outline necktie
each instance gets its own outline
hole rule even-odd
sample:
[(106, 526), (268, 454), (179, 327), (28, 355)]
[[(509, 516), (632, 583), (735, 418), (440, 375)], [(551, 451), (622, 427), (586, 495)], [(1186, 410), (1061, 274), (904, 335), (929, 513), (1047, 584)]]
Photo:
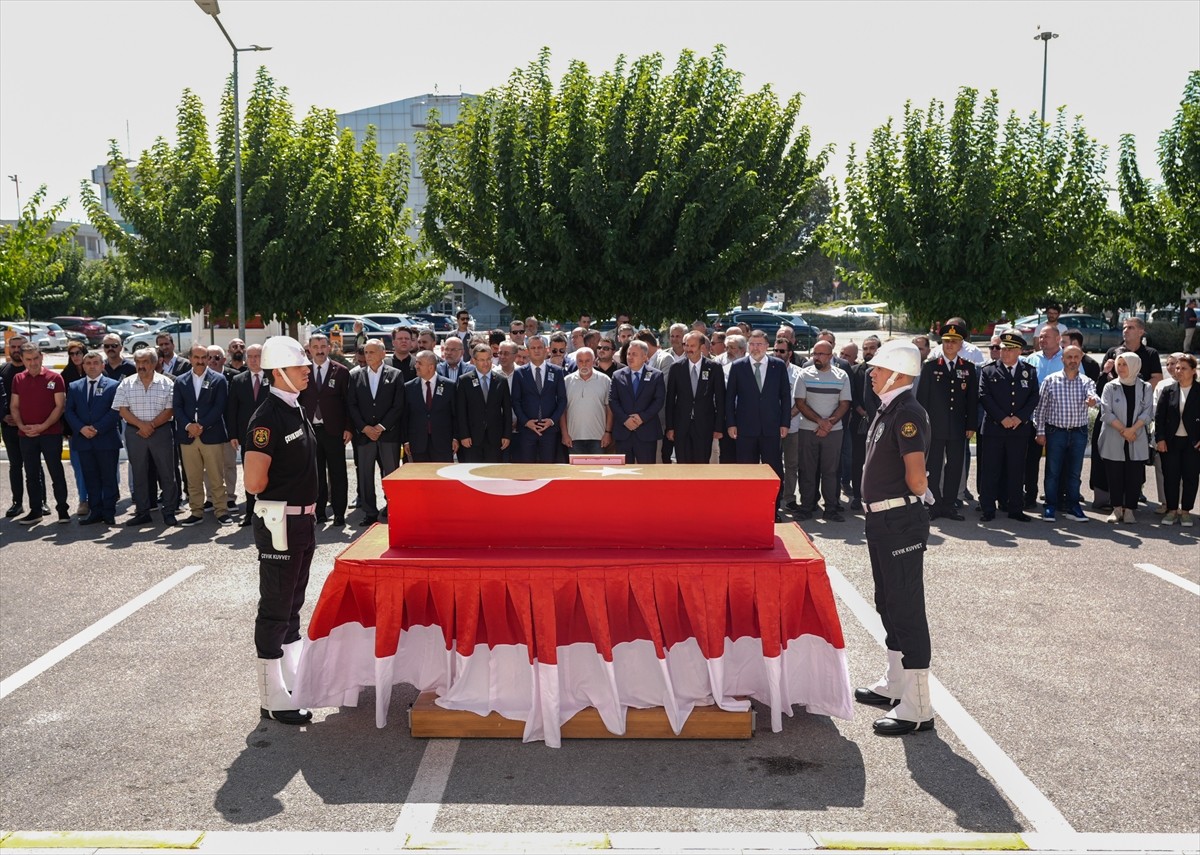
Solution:
[(260, 379), (258, 373), (253, 376), (253, 397), (256, 402), (259, 395), (260, 389)]
[(316, 384), (319, 389), (322, 384), (322, 368), (318, 365), (316, 375)]
[(640, 371), (638, 372), (634, 372), (632, 376), (633, 386), (633, 390), (635, 397), (638, 395), (640, 388), (641, 375)]
[(90, 408), (95, 392), (96, 380), (89, 380), (89, 387), (88, 398), (87, 402)]
[(427, 380), (425, 383), (425, 405), (428, 411), (432, 408), (432, 398), (431, 381)]
[(754, 362), (754, 367), (755, 377), (758, 389), (761, 393), (763, 386), (763, 380), (761, 370), (761, 362)]
[(490, 375), (485, 373), (481, 375), (482, 389), (483, 397), (486, 403), (488, 396)]
[(693, 395), (694, 397), (697, 393), (699, 377), (699, 368), (698, 363), (693, 363), (691, 370), (691, 384)]
[(535, 374), (535, 384), (538, 392), (541, 393), (543, 389), (542, 370), (540, 366), (534, 368)]

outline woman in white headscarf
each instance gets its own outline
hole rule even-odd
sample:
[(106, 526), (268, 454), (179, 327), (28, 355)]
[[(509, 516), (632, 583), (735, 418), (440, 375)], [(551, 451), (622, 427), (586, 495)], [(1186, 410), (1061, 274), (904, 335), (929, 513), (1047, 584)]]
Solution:
[(1153, 417), (1153, 397), (1150, 385), (1139, 377), (1141, 360), (1135, 353), (1127, 352), (1117, 356), (1115, 368), (1119, 382), (1106, 384), (1102, 392), (1100, 415), (1101, 426), (1098, 445), (1101, 458), (1109, 479), (1109, 489), (1113, 510), (1106, 523), (1135, 523), (1134, 513), (1144, 478), (1146, 461), (1150, 458), (1147, 428)]

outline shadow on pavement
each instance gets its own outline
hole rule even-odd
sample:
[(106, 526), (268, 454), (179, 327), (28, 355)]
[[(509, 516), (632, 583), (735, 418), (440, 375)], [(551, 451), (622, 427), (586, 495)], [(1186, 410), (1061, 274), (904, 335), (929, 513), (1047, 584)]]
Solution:
[(960, 828), (969, 831), (1002, 833), (1023, 831), (1023, 827), (1015, 818), (1010, 807), (995, 786), (980, 773), (972, 761), (957, 754), (935, 731), (902, 738), (908, 766), (915, 783), (953, 812)]

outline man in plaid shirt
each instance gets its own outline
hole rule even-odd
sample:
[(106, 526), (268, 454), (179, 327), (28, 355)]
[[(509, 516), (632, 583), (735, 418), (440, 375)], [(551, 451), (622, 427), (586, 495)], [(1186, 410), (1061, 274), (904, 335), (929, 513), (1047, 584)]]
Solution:
[(1081, 348), (1072, 345), (1062, 350), (1063, 370), (1052, 374), (1041, 382), (1039, 405), (1034, 414), (1037, 444), (1046, 448), (1046, 466), (1044, 483), (1045, 503), (1042, 519), (1048, 523), (1056, 520), (1056, 508), (1062, 503), (1068, 518), (1081, 522), (1088, 521), (1081, 507), (1080, 485), (1082, 464), (1088, 436), (1088, 408), (1096, 406), (1098, 402), (1094, 382), (1080, 371), (1083, 355)]

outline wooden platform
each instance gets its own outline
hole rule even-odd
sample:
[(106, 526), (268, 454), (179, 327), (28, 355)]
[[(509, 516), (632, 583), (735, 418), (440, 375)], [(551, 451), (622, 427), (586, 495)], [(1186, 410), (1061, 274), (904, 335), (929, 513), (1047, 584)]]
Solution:
[[(619, 735), (609, 732), (603, 723), (597, 710), (590, 707), (578, 713), (562, 725), (561, 738), (584, 739), (750, 739), (755, 731), (755, 714), (753, 709), (743, 712), (725, 712), (714, 705), (694, 708), (678, 737), (672, 730), (662, 707), (647, 709), (628, 709), (626, 715), (626, 734)], [(485, 717), (468, 711), (447, 710), (437, 705), (435, 692), (422, 692), (409, 710), (410, 736), (420, 738), (522, 738), (525, 722), (505, 718), (494, 712)]]

